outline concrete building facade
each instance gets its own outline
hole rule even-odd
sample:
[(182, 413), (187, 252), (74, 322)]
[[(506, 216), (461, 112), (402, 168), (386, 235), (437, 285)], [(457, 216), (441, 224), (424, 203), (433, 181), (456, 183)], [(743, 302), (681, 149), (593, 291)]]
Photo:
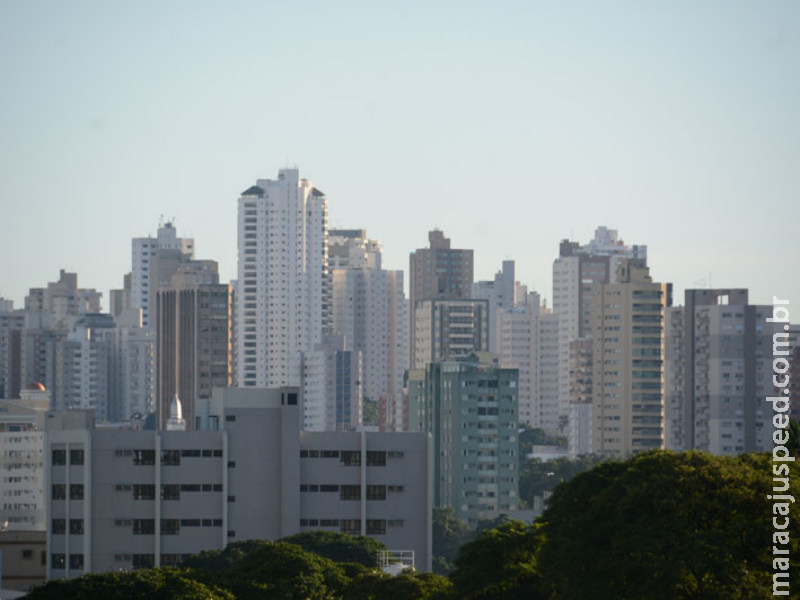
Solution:
[(427, 365), (426, 370), (414, 370), (409, 373), (409, 417), (411, 430), (428, 432), (433, 436), (434, 456), (434, 504), (440, 507), (452, 507), (456, 516), (474, 525), (481, 519), (489, 519), (518, 509), (518, 369), (500, 368), (488, 353), (459, 361), (437, 362)]
[(329, 331), (330, 296), (327, 266), (327, 197), (309, 181), (301, 178), (297, 169), (281, 169), (277, 180), (258, 179), (256, 184), (243, 192), (239, 199), (238, 234), (239, 245), (236, 311), (236, 343), (237, 385), (248, 387), (276, 387), (286, 385), (301, 385), (301, 354), (311, 350), (322, 341), (323, 332)]
[(631, 259), (621, 262), (617, 269), (616, 283), (597, 284), (593, 294), (592, 315), (592, 438), (593, 452), (611, 457), (624, 457), (643, 451), (664, 447), (664, 315), (667, 307), (671, 305), (671, 285), (653, 282), (644, 260)]
[(414, 353), (413, 369), (424, 369), (429, 363), (470, 355), (476, 352), (488, 352), (489, 336), (488, 300), (424, 300), (416, 303), (414, 314), (414, 333), (413, 337)]
[(568, 417), (569, 409), (569, 343), (575, 339), (591, 335), (591, 315), (594, 295), (598, 289), (595, 284), (615, 283), (619, 264), (626, 259), (632, 258), (646, 260), (647, 250), (645, 245), (626, 246), (618, 237), (618, 231), (601, 226), (597, 228), (593, 239), (585, 245), (566, 240), (560, 242), (559, 255), (553, 266), (553, 310), (559, 320), (559, 349), (558, 353), (559, 375), (559, 416)]
[(389, 433), (300, 433), (299, 390), (295, 388), (272, 389), (220, 388), (199, 406), (201, 431), (146, 431), (117, 426), (97, 427), (89, 410), (48, 414), (45, 453), (46, 488), (50, 522), (48, 530), (48, 578), (76, 577), (85, 573), (176, 564), (188, 555), (247, 539), (277, 539), (302, 531), (320, 529), (373, 536), (394, 550), (414, 550), (417, 568), (431, 569), (432, 443), (427, 434)]
[(465, 300), (471, 298), (474, 275), (474, 264), (473, 249), (452, 249), (450, 240), (439, 230), (433, 230), (428, 233), (429, 247), (418, 249), (410, 254), (409, 284), (410, 288), (409, 301), (410, 322), (409, 327), (410, 350), (411, 354), (410, 364), (413, 369), (418, 362), (415, 357), (414, 335), (415, 323), (415, 310), (418, 303), (425, 300), (441, 300), (460, 299)]
[(779, 350), (785, 347), (787, 355), (793, 352), (792, 336), (779, 324), (767, 322), (772, 316), (772, 306), (749, 305), (747, 289), (693, 289), (685, 291), (684, 306), (671, 308), (667, 313), (666, 328), (666, 439), (668, 448), (676, 450), (696, 449), (718, 454), (736, 455), (743, 452), (770, 451), (773, 445), (770, 435), (772, 410), (763, 402), (766, 397), (775, 395), (773, 381), (773, 344)]
[[(130, 279), (131, 307), (142, 309), (142, 326), (147, 327), (155, 326), (155, 314), (156, 294), (161, 283), (169, 283), (173, 269), (166, 263), (178, 263), (192, 259), (194, 255), (194, 240), (190, 238), (181, 238), (177, 236), (177, 230), (173, 222), (168, 221), (159, 225), (156, 238), (151, 236), (132, 239), (132, 257)], [(162, 267), (161, 258), (165, 259)]]

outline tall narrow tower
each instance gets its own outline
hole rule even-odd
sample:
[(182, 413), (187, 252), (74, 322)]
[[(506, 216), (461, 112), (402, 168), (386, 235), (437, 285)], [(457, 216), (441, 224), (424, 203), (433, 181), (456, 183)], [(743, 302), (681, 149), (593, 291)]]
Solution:
[(239, 386), (276, 387), (288, 385), (299, 386), (301, 382), (301, 353), (314, 349), (322, 340), (322, 332), (328, 328), (329, 302), (329, 288), (327, 270), (327, 197), (309, 181), (299, 178), (298, 169), (281, 169), (277, 180), (260, 179), (240, 195), (238, 207), (238, 285), (236, 317), (237, 379)]

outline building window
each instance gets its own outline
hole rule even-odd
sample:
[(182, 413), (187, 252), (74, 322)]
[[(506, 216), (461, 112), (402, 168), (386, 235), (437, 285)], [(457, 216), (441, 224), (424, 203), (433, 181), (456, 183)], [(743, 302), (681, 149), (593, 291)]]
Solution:
[(335, 450), (322, 450), (320, 453), (320, 457), (323, 458), (338, 458), (341, 456), (340, 455), (339, 451)]
[(367, 535), (384, 535), (386, 532), (386, 521), (381, 519), (368, 519), (366, 522), (366, 531)]
[(179, 524), (183, 527), (200, 527), (201, 523), (200, 519), (182, 519)]
[(133, 465), (155, 465), (155, 450), (134, 450), (133, 455)]
[(70, 452), (70, 465), (84, 465), (84, 449), (71, 449)]
[(192, 457), (192, 458), (201, 456), (201, 451), (198, 449), (184, 449), (180, 451), (180, 456), (185, 457)]
[(62, 449), (53, 449), (52, 452), (52, 465), (59, 466), (66, 465), (66, 450)]
[(322, 484), (319, 488), (320, 493), (321, 492), (338, 492), (339, 490), (339, 485), (331, 484)]
[(361, 485), (340, 485), (340, 500), (361, 500)]
[(54, 569), (65, 569), (66, 565), (66, 555), (62, 553), (52, 553), (51, 556), (51, 567)]
[(341, 451), (340, 456), (340, 461), (343, 466), (361, 466), (361, 453), (358, 451)]
[(179, 534), (180, 530), (180, 519), (161, 519), (161, 526), (160, 531), (162, 535), (175, 535)]
[(29, 549), (23, 549), (22, 552), (22, 559), (27, 560), (32, 559), (33, 557), (33, 550)]
[(70, 519), (69, 526), (70, 534), (75, 535), (84, 535), (84, 519)]
[(138, 535), (153, 535), (155, 532), (155, 519), (133, 519), (133, 534)]
[(155, 484), (133, 484), (133, 500), (155, 500)]
[(385, 485), (367, 485), (366, 490), (366, 495), (368, 500), (386, 500), (386, 492), (387, 490)]
[(386, 451), (367, 451), (367, 466), (386, 466)]
[(52, 521), (52, 534), (56, 535), (65, 534), (66, 528), (66, 520), (62, 518), (53, 518)]
[(167, 484), (161, 486), (161, 500), (180, 500), (180, 485), (176, 484)]
[(354, 535), (361, 535), (361, 521), (358, 519), (341, 519), (340, 522), (340, 532), (342, 533)]
[(52, 500), (66, 500), (66, 484), (52, 484)]
[(181, 561), (181, 554), (161, 554), (160, 565), (163, 566), (177, 566)]
[(153, 567), (155, 562), (154, 558), (154, 554), (132, 554), (132, 567), (135, 569), (144, 569)]
[(172, 466), (176, 466), (180, 465), (181, 452), (178, 450), (162, 450), (161, 465)]
[(84, 488), (83, 484), (70, 484), (70, 500), (84, 500)]
[(236, 420), (236, 415), (226, 415), (225, 420), (227, 422), (235, 422)]

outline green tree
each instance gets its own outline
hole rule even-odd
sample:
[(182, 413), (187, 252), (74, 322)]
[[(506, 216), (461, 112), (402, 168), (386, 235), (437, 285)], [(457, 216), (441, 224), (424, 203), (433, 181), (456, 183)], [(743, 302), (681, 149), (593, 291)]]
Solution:
[(119, 600), (235, 600), (232, 593), (214, 586), (208, 586), (192, 579), (190, 574), (184, 571), (172, 568), (159, 568), (128, 572), (112, 572), (87, 575), (76, 579), (64, 580), (53, 580), (35, 589), (25, 597), (34, 600), (76, 600), (113, 598)]
[(548, 461), (543, 461), (539, 459), (530, 459), (523, 464), (519, 477), (519, 489), (520, 497), (528, 506), (532, 506), (534, 496), (542, 495), (546, 491), (553, 491), (558, 484), (568, 482), (577, 474), (592, 468), (601, 461), (601, 457), (587, 455), (573, 459), (562, 457)]
[(481, 531), (476, 540), (463, 546), (455, 562), (455, 568), (450, 577), (455, 589), (455, 597), (465, 600), (535, 600), (542, 597), (542, 586), (537, 569), (537, 553), (542, 544), (542, 538), (537, 526), (527, 526), (519, 521), (509, 521), (498, 528)]
[(354, 578), (345, 591), (343, 600), (448, 600), (453, 586), (447, 578), (433, 573), (421, 573), (404, 572), (396, 576), (392, 576), (378, 571), (371, 571), (362, 574)]
[(432, 530), (433, 562), (433, 572), (446, 576), (450, 571), (453, 562), (458, 555), (459, 548), (465, 543), (472, 539), (473, 533), (464, 521), (455, 517), (453, 509), (449, 507), (433, 508)]
[[(769, 455), (743, 455), (736, 458), (715, 456), (697, 452), (679, 453), (656, 451), (641, 454), (625, 462), (606, 462), (556, 489), (540, 524), (546, 540), (539, 555), (539, 570), (553, 598), (633, 599), (674, 600), (690, 599), (751, 600), (771, 597), (772, 551), (772, 504), (765, 496), (772, 492), (772, 468)], [(792, 556), (800, 551), (800, 508), (794, 503), (790, 509)], [(791, 464), (792, 494), (800, 499), (800, 469)], [(792, 589), (800, 589), (800, 579), (796, 570), (792, 574)]]
[(336, 562), (344, 562), (359, 563), (368, 567), (377, 566), (377, 551), (386, 550), (386, 546), (373, 538), (362, 536), (357, 536), (327, 531), (310, 531), (293, 535), (282, 539), (281, 541), (297, 545), (308, 551), (327, 558)]
[(786, 446), (793, 456), (800, 457), (800, 423), (790, 419), (788, 429), (789, 439)]
[(230, 590), (238, 600), (255, 600), (267, 598), (277, 598), (291, 600), (330, 600), (340, 597), (348, 582), (344, 569), (331, 560), (306, 551), (297, 545), (281, 542), (250, 541), (231, 545), (223, 551), (205, 552), (186, 561), (186, 565), (193, 568), (193, 576), (199, 581)]
[(364, 425), (368, 425), (375, 426), (379, 425), (379, 418), (378, 403), (365, 396), (362, 399), (362, 420)]

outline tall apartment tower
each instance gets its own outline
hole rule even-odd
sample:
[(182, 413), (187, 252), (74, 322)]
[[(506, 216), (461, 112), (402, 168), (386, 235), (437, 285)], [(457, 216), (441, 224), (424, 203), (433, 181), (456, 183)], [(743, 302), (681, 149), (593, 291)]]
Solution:
[(156, 302), (156, 295), (159, 285), (169, 283), (174, 268), (170, 269), (159, 269), (159, 254), (167, 251), (179, 258), (176, 262), (192, 260), (194, 253), (194, 240), (190, 238), (181, 238), (177, 236), (177, 231), (173, 222), (167, 222), (159, 226), (156, 238), (151, 237), (133, 238), (132, 243), (132, 262), (130, 278), (130, 286), (131, 306), (142, 309), (142, 326), (147, 327), (155, 326), (155, 315), (150, 313)]
[(303, 392), (302, 396), (303, 412), (302, 429), (306, 431), (358, 431), (362, 424), (362, 380), (362, 355), (360, 351), (348, 348), (342, 335), (326, 335), (321, 343), (312, 351), (303, 353)]
[(157, 397), (159, 429), (165, 429), (170, 416), (170, 406), (175, 395), (179, 396), (188, 430), (194, 429), (196, 405), (199, 401), (210, 398), (213, 387), (229, 387), (232, 382), (231, 312), (231, 286), (218, 283), (217, 263), (213, 261), (193, 261), (178, 269), (173, 275), (171, 285), (160, 289), (157, 295), (157, 310), (158, 316), (157, 339), (158, 387)]
[(502, 270), (496, 273), (493, 281), (479, 281), (472, 284), (472, 298), (488, 300), (489, 306), (489, 329), (490, 333), (489, 350), (493, 353), (498, 354), (500, 350), (500, 333), (497, 325), (498, 311), (511, 309), (520, 304), (526, 304), (527, 288), (519, 284), (515, 279), (515, 261), (506, 259), (502, 264)]
[(418, 303), (425, 300), (445, 300), (460, 299), (465, 300), (471, 298), (474, 275), (473, 258), (473, 249), (452, 249), (450, 241), (440, 230), (433, 230), (428, 233), (429, 247), (416, 250), (410, 254), (410, 311), (409, 335), (412, 368), (415, 363), (414, 334), (415, 311)]
[(517, 368), (519, 372), (519, 423), (543, 429), (554, 435), (559, 433), (557, 362), (558, 322), (550, 310), (540, 305), (540, 295), (534, 292), (526, 292), (515, 307), (500, 309), (496, 311), (496, 322), (498, 345), (496, 352), (503, 366)]
[(476, 352), (488, 352), (489, 329), (488, 300), (418, 300), (415, 312), (413, 342), (415, 360), (411, 368), (424, 369), (427, 364), (471, 355)]
[(327, 212), (327, 197), (308, 180), (300, 178), (298, 169), (281, 169), (277, 180), (260, 179), (240, 196), (238, 203), (238, 292), (236, 298), (236, 346), (237, 384), (241, 387), (278, 387), (286, 385), (300, 386), (301, 380), (301, 354), (314, 349), (329, 326), (329, 300)]
[(748, 291), (744, 289), (691, 289), (685, 291), (685, 306), (668, 309), (666, 321), (666, 443), (668, 448), (676, 450), (696, 449), (717, 454), (734, 455), (745, 452), (770, 450), (773, 444), (770, 434), (773, 430), (770, 420), (772, 411), (763, 398), (775, 395), (773, 384), (773, 347), (793, 353), (793, 335), (784, 331), (781, 324), (766, 322), (772, 315), (772, 306), (748, 305)]
[(26, 314), (24, 310), (13, 310), (13, 304), (10, 300), (0, 311), (0, 399), (10, 399), (17, 398), (21, 389), (25, 384), (21, 384), (20, 378), (21, 340), (21, 333), (25, 326)]
[(627, 258), (647, 260), (646, 246), (627, 246), (618, 237), (618, 231), (601, 226), (596, 229), (593, 240), (584, 245), (566, 240), (560, 243), (559, 256), (553, 263), (553, 310), (559, 320), (559, 415), (568, 418), (569, 410), (569, 345), (572, 340), (591, 335), (591, 316), (593, 296), (597, 289), (594, 284), (614, 283), (619, 264)]
[(518, 464), (518, 370), (499, 367), (489, 353), (481, 353), (456, 361), (436, 362), (428, 364), (425, 369), (409, 371), (409, 409), (410, 431), (422, 431), (433, 435), (434, 487), (434, 506), (452, 507), (457, 517), (467, 520), (473, 526), (481, 519), (490, 519), (517, 509), (519, 493)]
[(363, 360), (362, 394), (373, 401), (396, 404), (402, 400), (403, 378), (408, 366), (408, 304), (403, 291), (403, 272), (398, 270), (383, 270), (381, 263), (382, 248), (377, 240), (368, 240), (365, 230), (330, 230), (329, 235), (329, 258), (332, 289), (332, 329), (334, 333), (343, 336), (346, 347), (360, 352)]
[(46, 288), (31, 288), (25, 299), (25, 310), (29, 312), (46, 313), (53, 314), (56, 328), (65, 329), (70, 317), (88, 313), (99, 313), (102, 293), (98, 292), (94, 289), (78, 288), (78, 275), (61, 269), (58, 282), (49, 282)]
[(671, 285), (653, 282), (644, 260), (632, 259), (619, 263), (614, 283), (595, 285), (591, 314), (592, 352), (592, 441), (594, 453), (612, 457), (624, 457), (643, 451), (664, 447), (664, 316), (666, 308), (671, 305)]

